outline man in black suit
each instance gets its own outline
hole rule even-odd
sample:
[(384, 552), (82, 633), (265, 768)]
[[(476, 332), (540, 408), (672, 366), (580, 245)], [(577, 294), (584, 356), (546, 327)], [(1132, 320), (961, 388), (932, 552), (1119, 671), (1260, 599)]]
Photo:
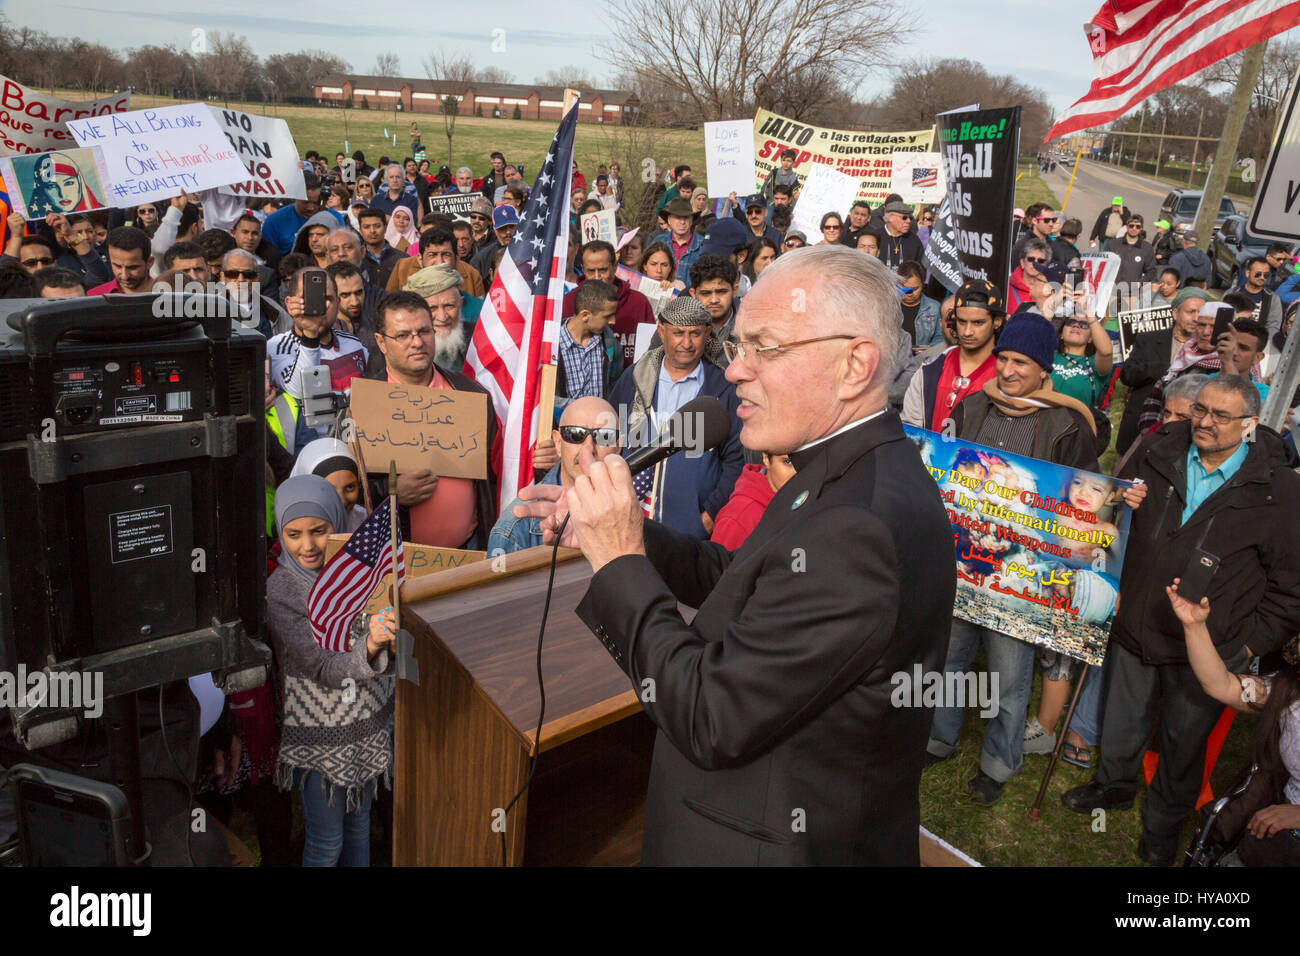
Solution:
[(1171, 328), (1141, 333), (1135, 337), (1131, 351), (1121, 366), (1120, 380), (1129, 389), (1116, 444), (1117, 453), (1122, 455), (1139, 436), (1139, 420), (1143, 406), (1155, 385), (1169, 369), (1173, 355), (1190, 339), (1196, 337), (1196, 318), (1208, 298), (1203, 290), (1193, 287), (1180, 290), (1173, 299), (1174, 324)]
[[(643, 863), (665, 865), (918, 864), (919, 783), (931, 712), (925, 708), (890, 705), (895, 675), (940, 667), (955, 591), (952, 531), (935, 486), (887, 400), (902, 322), (893, 275), (879, 261), (836, 244), (800, 249), (779, 258), (745, 298), (729, 343), (727, 379), (736, 385), (745, 447), (790, 456), (799, 472), (777, 492), (751, 535), (735, 553), (644, 520), (627, 466), (620, 458), (584, 462), (584, 473), (571, 489), (537, 488), (526, 495), (552, 538), (565, 511), (572, 517), (564, 541), (581, 547), (596, 573), (578, 612), (628, 674), (658, 732), (646, 805)], [(700, 609), (690, 625), (678, 613), (678, 601)]]

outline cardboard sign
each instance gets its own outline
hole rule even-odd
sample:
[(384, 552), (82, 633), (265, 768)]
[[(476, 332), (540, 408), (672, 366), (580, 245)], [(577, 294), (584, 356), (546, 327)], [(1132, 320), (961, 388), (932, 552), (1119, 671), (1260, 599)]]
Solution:
[(488, 448), (487, 427), (487, 396), (480, 393), (380, 382), (367, 379), (354, 379), (351, 384), (351, 415), (367, 466), (376, 472), (387, 471), (390, 460), (395, 461), (400, 474), (428, 469), (438, 476), (477, 479), (486, 477)]
[(107, 180), (102, 171), (103, 160), (98, 150), (73, 148), (54, 152), (26, 154), (0, 160), (0, 170), (13, 207), (29, 220), (44, 220), (49, 213), (72, 214), (106, 207)]
[(1171, 327), (1174, 321), (1173, 308), (1166, 306), (1118, 313), (1116, 317), (1119, 330), (1121, 352), (1119, 362), (1126, 361), (1133, 347), (1134, 341), (1137, 335), (1153, 331), (1160, 331)]
[(579, 219), (581, 244), (601, 240), (612, 244), (617, 242), (617, 223), (615, 210), (609, 209), (605, 209), (595, 212), (584, 214)]
[(296, 145), (285, 121), (230, 109), (210, 109), (211, 113), (247, 168), (250, 179), (221, 187), (220, 192), (225, 195), (306, 199), (306, 190)]
[(1085, 271), (1085, 284), (1087, 293), (1094, 305), (1094, 316), (1101, 319), (1105, 316), (1110, 305), (1121, 260), (1118, 254), (1106, 252), (1087, 252), (1080, 255), (1080, 265)]
[(937, 152), (920, 153), (898, 153), (894, 155), (892, 173), (893, 190), (907, 203), (937, 203), (943, 201), (946, 195), (941, 154)]
[(754, 143), (756, 180), (762, 182), (780, 164), (779, 155), (784, 148), (794, 148), (797, 152), (794, 169), (803, 185), (810, 171), (820, 165), (826, 165), (854, 178), (860, 188), (853, 199), (863, 199), (876, 207), (893, 189), (892, 168), (894, 156), (901, 152), (926, 152), (932, 149), (934, 129), (899, 132), (864, 132), (814, 127), (760, 108), (754, 118)]
[(196, 103), (69, 121), (67, 126), (82, 147), (101, 147), (107, 175), (112, 184), (109, 205), (128, 207), (177, 196), (182, 190), (191, 193), (248, 180), (248, 170), (206, 106)]
[[(405, 574), (408, 579), (423, 576), (485, 559), (487, 552), (441, 548), (403, 543), (403, 554)], [(391, 572), (382, 578), (367, 601), (363, 611), (375, 614), (391, 604), (390, 591), (392, 577)], [(326, 556), (327, 563), (350, 539), (350, 534), (332, 534), (327, 537)]]
[(450, 195), (430, 196), (427, 201), (430, 212), (468, 220), (474, 201), (482, 196), (480, 192), (472, 191), (468, 193), (458, 193)]
[(0, 155), (16, 155), (45, 152), (73, 146), (74, 142), (66, 121), (115, 113), (123, 113), (129, 110), (130, 93), (126, 92), (99, 99), (83, 101), (67, 100), (20, 84), (0, 75)]
[(748, 196), (756, 190), (754, 154), (754, 120), (733, 120), (704, 123), (706, 174), (707, 187), (710, 197), (725, 197), (733, 192), (740, 196)]
[(815, 243), (823, 242), (820, 224), (822, 216), (833, 211), (844, 218), (859, 191), (859, 184), (857, 180), (826, 165), (817, 165), (809, 173), (793, 210), (792, 227), (801, 230), (809, 237), (815, 237)]

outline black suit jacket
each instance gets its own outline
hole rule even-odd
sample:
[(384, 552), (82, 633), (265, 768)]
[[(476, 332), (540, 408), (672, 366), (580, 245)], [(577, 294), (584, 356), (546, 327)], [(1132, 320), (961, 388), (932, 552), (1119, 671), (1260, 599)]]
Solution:
[(1121, 367), (1120, 380), (1129, 390), (1116, 443), (1117, 453), (1123, 454), (1138, 436), (1140, 412), (1154, 386), (1169, 368), (1173, 329), (1160, 330), (1142, 333), (1135, 337), (1130, 354)]
[[(622, 556), (596, 573), (578, 612), (628, 674), (658, 729), (646, 806), (643, 864), (664, 865), (918, 864), (919, 781), (932, 712), (922, 707), (891, 706), (892, 675), (942, 667), (956, 588), (951, 528), (936, 488), (893, 410), (794, 456), (798, 472), (774, 497), (752, 534), (735, 553), (648, 522), (645, 527), (646, 556)], [(700, 609), (689, 626), (678, 613), (678, 601)]]

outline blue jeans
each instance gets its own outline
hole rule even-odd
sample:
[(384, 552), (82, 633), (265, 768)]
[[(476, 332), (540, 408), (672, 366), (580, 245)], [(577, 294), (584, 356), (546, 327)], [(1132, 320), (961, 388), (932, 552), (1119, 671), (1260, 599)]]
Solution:
[(302, 866), (307, 867), (368, 867), (370, 846), (370, 813), (374, 792), (373, 784), (367, 785), (360, 809), (348, 811), (343, 789), (336, 790), (333, 805), (328, 802), (326, 781), (318, 772), (299, 769), (295, 775), (302, 802), (305, 840)]
[[(1019, 772), (1022, 762), (1022, 749), (1027, 707), (1030, 697), (1036, 657), (1035, 646), (1004, 634), (954, 617), (944, 674), (967, 673), (982, 641), (985, 647), (989, 672), (998, 674), (998, 711), (985, 733), (979, 769), (998, 783), (1004, 783)], [(959, 739), (964, 716), (963, 708), (952, 706), (936, 707), (927, 750), (934, 756), (945, 757), (952, 753)]]

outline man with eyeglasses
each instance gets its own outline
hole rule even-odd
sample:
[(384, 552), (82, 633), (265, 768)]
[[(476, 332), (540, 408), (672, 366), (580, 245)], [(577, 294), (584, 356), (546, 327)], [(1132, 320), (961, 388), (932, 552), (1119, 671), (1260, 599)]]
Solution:
[(249, 327), (256, 328), (268, 339), (293, 330), (293, 320), (276, 299), (265, 293), (260, 282), (264, 268), (253, 254), (239, 248), (231, 248), (217, 260), (213, 276), (225, 287), (230, 298), (236, 304), (238, 312), (236, 320)]
[(491, 227), (492, 205), (487, 199), (474, 199), (469, 215), (469, 222), (475, 251), (490, 242), (491, 236)]
[(911, 230), (913, 213), (911, 206), (899, 201), (886, 203), (880, 211), (883, 215), (883, 230), (878, 233), (881, 243), (879, 255), (882, 263), (895, 270), (901, 262), (908, 260), (921, 261), (924, 251), (919, 239)]
[(1037, 237), (1031, 236), (1023, 244), (1019, 264), (1012, 272), (1009, 278), (1009, 292), (1007, 300), (1007, 311), (1013, 313), (1027, 303), (1031, 306), (1044, 296), (1043, 286), (1048, 281), (1044, 273), (1048, 264), (1052, 262), (1050, 247), (1045, 241)]
[(3, 257), (18, 262), (24, 270), (31, 274), (42, 269), (55, 265), (56, 260), (49, 246), (45, 240), (36, 236), (20, 236), (16, 255)]
[[(602, 398), (589, 396), (574, 400), (565, 407), (558, 426), (551, 431), (551, 443), (558, 452), (557, 461), (536, 481), (535, 485), (560, 485), (568, 489), (584, 471), (580, 458), (584, 450), (589, 451), (595, 461), (601, 461), (619, 452), (618, 416), (616, 410)], [(527, 504), (522, 498), (518, 498), (503, 510), (489, 536), (487, 548), (489, 558), (545, 544), (540, 517), (515, 516), (515, 507), (525, 510)]]
[[(627, 465), (614, 457), (590, 464), (571, 489), (532, 489), (526, 513), (543, 516), (543, 534), (554, 535), (562, 512), (571, 515), (564, 542), (580, 546), (595, 572), (578, 612), (638, 688), (651, 679), (658, 692), (644, 708), (658, 730), (646, 804), (642, 863), (649, 865), (918, 865), (920, 763), (931, 714), (925, 708), (892, 706), (893, 675), (938, 667), (955, 591), (951, 527), (914, 444), (908, 442), (887, 398), (901, 334), (893, 274), (874, 259), (832, 243), (778, 258), (743, 302), (725, 376), (738, 389), (744, 446), (791, 459), (796, 472), (774, 495), (743, 547), (734, 552), (644, 519)], [(699, 610), (688, 625), (678, 611), (679, 600)]]
[(992, 352), (1005, 318), (1005, 309), (999, 288), (984, 280), (968, 280), (957, 292), (948, 325), (958, 344), (948, 348), (917, 370), (911, 378), (903, 403), (902, 419), (905, 423), (942, 433), (956, 405), (969, 395), (980, 391), (996, 374), (996, 361)]
[(1147, 439), (1119, 477), (1142, 480), (1148, 489), (1147, 500), (1133, 513), (1107, 660), (1108, 691), (1102, 725), (1100, 766), (1092, 782), (1063, 794), (1064, 805), (1082, 814), (1132, 807), (1151, 730), (1156, 727), (1159, 764), (1147, 790), (1138, 855), (1149, 864), (1170, 866), (1175, 860), (1181, 833), (1201, 789), (1207, 738), (1222, 713), (1222, 705), (1207, 696), (1189, 663), (1183, 629), (1172, 611), (1165, 589), (1198, 565), (1203, 555), (1217, 564), (1205, 591), (1210, 607), (1208, 627), (1218, 653), (1230, 671), (1242, 672), (1250, 658), (1277, 650), (1300, 629), (1300, 479), (1288, 466), (1282, 441), (1274, 431), (1259, 426), (1260, 399), (1251, 381), (1239, 375), (1221, 375), (1204, 383), (1190, 409), (1190, 421), (1164, 424)]
[(1156, 262), (1154, 249), (1144, 237), (1144, 218), (1134, 213), (1126, 222), (1124, 235), (1110, 240), (1104, 247), (1104, 251), (1117, 254), (1120, 258), (1120, 264), (1116, 273), (1115, 287), (1129, 304), (1127, 307), (1137, 307), (1142, 286), (1156, 278)]
[[(482, 550), (497, 513), (492, 471), (490, 467), (484, 479), (438, 477), (429, 468), (398, 475), (397, 494), (403, 541), (431, 546)], [(437, 333), (429, 305), (421, 295), (406, 290), (383, 294), (376, 307), (374, 340), (384, 359), (384, 366), (371, 369), (365, 377), (403, 385), (477, 393), (486, 396), (486, 390), (460, 372), (435, 363)], [(371, 478), (372, 495), (380, 497), (386, 494), (386, 468), (382, 463), (367, 462), (378, 470)], [(489, 409), (486, 445), (490, 448), (496, 440), (496, 419)]]

